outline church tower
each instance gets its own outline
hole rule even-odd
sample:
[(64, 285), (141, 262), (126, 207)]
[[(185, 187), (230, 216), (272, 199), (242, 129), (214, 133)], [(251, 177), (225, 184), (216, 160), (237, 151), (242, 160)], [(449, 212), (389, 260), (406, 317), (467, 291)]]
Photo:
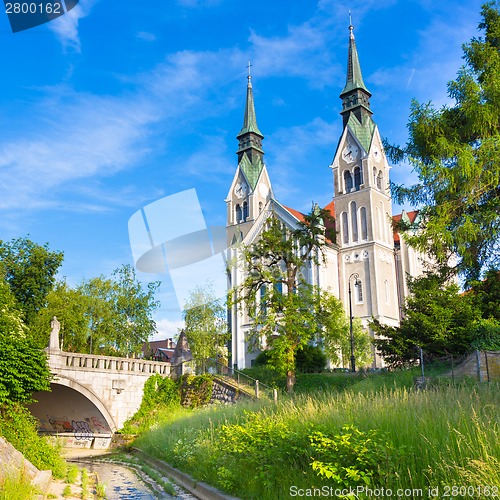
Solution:
[(242, 128), (237, 136), (239, 143), (237, 152), (238, 160), (238, 166), (226, 199), (227, 209), (227, 224), (228, 246), (242, 240), (246, 235), (259, 215), (272, 197), (272, 189), (266, 166), (263, 160), (264, 152), (262, 148), (263, 135), (258, 128), (255, 110), (252, 83), (252, 77), (249, 70), (247, 88), (246, 103)]
[(365, 326), (373, 316), (386, 324), (395, 325), (399, 324), (399, 302), (395, 261), (393, 233), (391, 225), (392, 213), (389, 185), (389, 168), (377, 126), (373, 121), (370, 106), (370, 94), (363, 80), (352, 24), (350, 28), (346, 85), (340, 95), (342, 102), (343, 132), (331, 167), (333, 171), (335, 212), (337, 217), (338, 244), (340, 248), (339, 263), (340, 294), (346, 310), (349, 310), (349, 286), (351, 290), (352, 315), (362, 319)]

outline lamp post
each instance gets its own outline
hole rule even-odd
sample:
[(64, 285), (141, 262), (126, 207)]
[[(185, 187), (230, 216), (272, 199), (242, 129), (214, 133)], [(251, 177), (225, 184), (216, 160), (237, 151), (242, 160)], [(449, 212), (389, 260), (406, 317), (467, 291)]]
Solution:
[(354, 347), (353, 324), (352, 306), (351, 289), (351, 278), (355, 277), (355, 287), (358, 283), (359, 275), (358, 273), (354, 273), (349, 276), (348, 281), (348, 289), (349, 303), (350, 325), (350, 337), (351, 359), (351, 371), (354, 372), (356, 371), (355, 364)]

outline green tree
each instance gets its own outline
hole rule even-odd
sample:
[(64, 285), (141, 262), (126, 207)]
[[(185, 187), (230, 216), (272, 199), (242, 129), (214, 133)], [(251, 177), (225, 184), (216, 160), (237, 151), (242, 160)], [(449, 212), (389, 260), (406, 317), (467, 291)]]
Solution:
[(160, 304), (155, 298), (155, 294), (159, 286), (158, 282), (147, 283), (146, 290), (137, 279), (134, 268), (129, 265), (123, 265), (112, 273), (111, 279), (101, 276), (84, 282), (80, 285), (79, 290), (87, 300), (85, 314), (88, 324), (88, 352), (102, 352), (109, 355), (124, 356), (140, 352), (142, 346), (155, 331), (156, 325), (151, 316)]
[(21, 309), (25, 323), (30, 326), (39, 311), (46, 306), (47, 296), (52, 289), (55, 282), (55, 276), (63, 260), (63, 253), (49, 250), (48, 244), (41, 246), (26, 238), (20, 238), (7, 242), (0, 241), (0, 260), (3, 264), (6, 280)]
[(479, 278), (485, 266), (498, 263), (500, 258), (500, 84), (500, 22), (499, 1), (483, 4), (479, 29), (484, 31), (484, 37), (475, 38), (463, 46), (465, 65), (459, 70), (456, 80), (448, 83), (448, 93), (455, 103), (437, 110), (431, 103), (412, 102), (409, 124), (409, 140), (405, 148), (387, 146), (387, 151), (394, 161), (409, 160), (419, 178), (419, 183), (411, 187), (393, 186), (393, 197), (397, 203), (409, 202), (415, 206), (421, 206), (419, 228), (415, 234), (408, 235), (408, 240), (414, 247), (433, 256), (441, 269), (449, 268), (451, 255), (457, 263), (452, 265), (468, 280)]
[(7, 336), (14, 338), (23, 338), (26, 334), (26, 328), (22, 320), (22, 314), (19, 305), (11, 291), (9, 285), (5, 280), (2, 266), (0, 262), (0, 335)]
[(156, 330), (156, 323), (151, 317), (160, 304), (155, 298), (155, 294), (160, 284), (159, 282), (150, 282), (144, 287), (137, 279), (134, 268), (129, 265), (123, 265), (112, 273), (113, 284), (111, 300), (113, 306), (114, 316), (114, 338), (115, 346), (121, 354), (139, 353), (143, 345)]
[(472, 294), (472, 299), (476, 305), (481, 311), (482, 317), (486, 319), (493, 319), (500, 322), (500, 270), (496, 269), (491, 269), (486, 274), (483, 280), (471, 282), (470, 287), (467, 293)]
[(89, 337), (89, 325), (86, 313), (89, 306), (89, 301), (88, 297), (84, 295), (80, 289), (71, 288), (66, 282), (62, 281), (56, 283), (53, 290), (47, 296), (47, 306), (41, 309), (30, 327), (31, 337), (38, 347), (43, 348), (47, 347), (50, 331), (50, 326), (52, 318), (56, 316), (61, 324), (60, 335), (60, 343), (61, 349), (70, 352), (88, 352), (87, 346)]
[[(349, 366), (351, 355), (350, 328), (349, 319), (344, 310), (341, 301), (327, 291), (322, 291), (320, 301), (320, 322), (322, 326), (321, 337), (323, 346), (329, 360), (335, 365)], [(367, 331), (363, 329), (362, 324), (359, 318), (354, 318), (353, 323), (354, 353), (356, 365), (360, 367), (370, 364), (373, 358), (372, 349), (372, 341)]]
[(0, 350), (1, 354), (0, 359), (0, 405), (14, 402), (29, 403), (33, 392), (46, 390), (50, 388), (50, 375), (45, 354), (31, 343), (25, 334), (27, 330), (22, 320), (20, 309), (8, 285), (0, 274)]
[(53, 290), (47, 295), (47, 306), (40, 311), (33, 325), (33, 334), (39, 347), (46, 347), (50, 332), (51, 317), (56, 316), (61, 324), (62, 347), (66, 350), (72, 352), (100, 353), (118, 356), (125, 356), (140, 352), (142, 346), (155, 331), (156, 325), (151, 316), (160, 304), (154, 297), (159, 284), (155, 282), (143, 287), (136, 277), (134, 269), (130, 266), (124, 265), (113, 272), (111, 277), (100, 276), (84, 281), (73, 290), (64, 282), (57, 283)]
[(388, 364), (392, 366), (400, 366), (413, 363), (419, 356), (419, 348), (422, 348), (428, 360), (435, 358), (451, 355), (463, 355), (471, 349), (471, 343), (474, 338), (474, 332), (481, 317), (481, 312), (475, 305), (471, 294), (462, 294), (456, 284), (448, 284), (440, 275), (427, 274), (422, 277), (409, 279), (409, 286), (411, 294), (407, 299), (403, 311), (403, 319), (399, 327), (395, 328), (384, 325), (374, 319), (371, 326), (378, 336), (375, 343)]
[(269, 354), (271, 366), (278, 371), (286, 374), (286, 387), (288, 392), (292, 392), (295, 381), (295, 359), (297, 350), (308, 344), (309, 340), (315, 338), (321, 329), (320, 317), (316, 312), (319, 300), (319, 291), (306, 283), (301, 273), (302, 269), (310, 262), (320, 263), (326, 245), (324, 220), (330, 217), (328, 213), (315, 208), (295, 230), (287, 229), (275, 216), (270, 216), (258, 241), (247, 247), (241, 247), (241, 264), (245, 270), (245, 278), (240, 286), (230, 294), (230, 302), (244, 305), (252, 319), (252, 325), (249, 332), (249, 338), (253, 347), (259, 347), (264, 341), (271, 349)]
[(115, 320), (113, 306), (113, 289), (114, 285), (111, 279), (104, 276), (100, 276), (92, 278), (81, 283), (78, 287), (78, 291), (84, 297), (85, 309), (84, 315), (87, 323), (86, 347), (84, 352), (95, 353), (102, 353), (110, 355), (119, 355), (119, 350), (114, 348), (114, 338), (115, 334), (114, 327)]
[(193, 358), (200, 359), (216, 358), (222, 362), (227, 361), (227, 349), (226, 345), (229, 340), (229, 335), (227, 321), (227, 312), (225, 307), (215, 295), (213, 284), (209, 282), (202, 286), (198, 286), (191, 292), (185, 305), (183, 314), (185, 322), (185, 332)]

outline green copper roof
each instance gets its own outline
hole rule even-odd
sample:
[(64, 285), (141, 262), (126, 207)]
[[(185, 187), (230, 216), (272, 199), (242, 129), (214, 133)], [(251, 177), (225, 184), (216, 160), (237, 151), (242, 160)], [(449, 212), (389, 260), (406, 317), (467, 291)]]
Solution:
[(357, 89), (362, 89), (369, 93), (364, 83), (362, 75), (353, 31), (353, 27), (352, 25), (349, 26), (350, 36), (348, 54), (348, 62), (346, 84), (340, 96), (344, 94)]
[(255, 188), (261, 173), (264, 166), (263, 162), (260, 156), (254, 157), (254, 161), (251, 161), (246, 153), (243, 154), (239, 163), (239, 166), (243, 172), (251, 187), (252, 192)]
[(244, 122), (243, 127), (237, 136), (238, 138), (244, 134), (251, 132), (259, 135), (263, 138), (263, 135), (260, 131), (257, 125), (252, 86), (251, 79), (251, 75), (248, 78), (247, 92), (246, 105), (244, 117)]
[(369, 151), (375, 129), (376, 125), (375, 124), (369, 115), (363, 115), (363, 120), (361, 124), (358, 119), (352, 112), (349, 116), (347, 125), (358, 140), (367, 153)]

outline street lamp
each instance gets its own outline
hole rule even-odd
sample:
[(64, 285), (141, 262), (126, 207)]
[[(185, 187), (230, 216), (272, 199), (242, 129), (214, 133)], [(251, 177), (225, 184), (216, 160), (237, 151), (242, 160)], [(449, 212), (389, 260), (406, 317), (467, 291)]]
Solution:
[(355, 277), (355, 286), (358, 286), (359, 282), (359, 273), (354, 273), (349, 276), (348, 281), (348, 290), (349, 302), (350, 324), (350, 337), (351, 359), (351, 371), (354, 372), (356, 371), (355, 364), (354, 347), (353, 324), (352, 306), (351, 289), (351, 278)]

